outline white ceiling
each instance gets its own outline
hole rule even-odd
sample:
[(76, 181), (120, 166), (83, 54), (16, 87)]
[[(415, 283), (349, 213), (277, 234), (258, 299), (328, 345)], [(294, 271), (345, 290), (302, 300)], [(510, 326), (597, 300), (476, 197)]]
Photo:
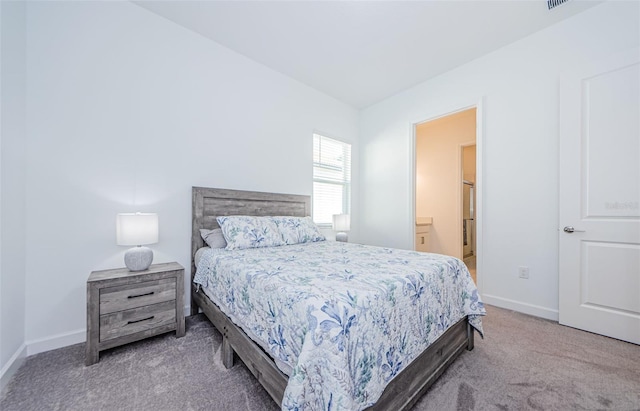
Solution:
[(572, 0), (548, 11), (546, 0), (472, 1), (278, 1), (146, 0), (134, 2), (138, 5), (215, 41), (249, 58), (357, 108), (363, 108), (585, 10), (603, 1)]

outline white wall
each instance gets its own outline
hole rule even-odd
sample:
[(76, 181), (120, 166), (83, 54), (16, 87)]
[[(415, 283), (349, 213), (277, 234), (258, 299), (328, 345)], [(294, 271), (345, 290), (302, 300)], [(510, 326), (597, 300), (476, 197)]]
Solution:
[(86, 280), (91, 270), (122, 267), (125, 248), (115, 245), (115, 215), (119, 212), (158, 212), (160, 224), (160, 242), (152, 247), (156, 262), (176, 261), (190, 268), (191, 186), (203, 186), (301, 194), (312, 194), (312, 132), (318, 131), (352, 143), (357, 152), (358, 111), (248, 59), (129, 2), (36, 2), (28, 4), (27, 93), (28, 138), (27, 151), (27, 277), (26, 339), (31, 353), (84, 340)]
[[(562, 69), (593, 59), (605, 58), (612, 53), (638, 46), (640, 39), (639, 2), (608, 2), (444, 74), (362, 111), (360, 123), (360, 207), (357, 214), (360, 230), (358, 238), (371, 243), (408, 249), (412, 247), (412, 123), (437, 116), (475, 103), (482, 99), (484, 136), (482, 148), (483, 183), (483, 239), (483, 260), (477, 271), (481, 289), (486, 302), (550, 318), (557, 318), (558, 295), (558, 79)], [(530, 266), (530, 280), (517, 278), (517, 266)]]
[(0, 389), (4, 387), (25, 356), (25, 283), (26, 240), (25, 236), (26, 220), (25, 197), (26, 188), (25, 101), (25, 46), (26, 42), (25, 23), (26, 8), (24, 2), (9, 2), (1, 1), (0, 6), (0, 94), (1, 98), (0, 107)]

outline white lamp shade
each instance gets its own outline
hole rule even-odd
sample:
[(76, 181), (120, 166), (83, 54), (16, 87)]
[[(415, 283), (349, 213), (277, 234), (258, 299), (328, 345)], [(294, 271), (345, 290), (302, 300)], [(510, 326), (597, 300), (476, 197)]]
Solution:
[(350, 215), (346, 214), (336, 214), (334, 215), (333, 216), (333, 229), (336, 231), (341, 232), (345, 232), (350, 230)]
[(121, 213), (117, 215), (116, 224), (117, 244), (124, 246), (136, 246), (148, 244), (153, 244), (158, 242), (158, 215), (155, 213)]

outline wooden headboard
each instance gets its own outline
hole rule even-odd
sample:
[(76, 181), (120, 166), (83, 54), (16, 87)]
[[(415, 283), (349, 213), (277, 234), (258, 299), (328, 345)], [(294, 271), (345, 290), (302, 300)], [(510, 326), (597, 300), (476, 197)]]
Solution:
[(199, 187), (192, 187), (192, 225), (191, 248), (191, 281), (195, 275), (195, 264), (194, 259), (196, 251), (205, 245), (199, 231), (201, 228), (212, 229), (219, 227), (216, 220), (217, 216), (238, 215), (267, 216), (296, 216), (300, 217), (309, 216), (311, 211), (311, 196), (259, 192)]

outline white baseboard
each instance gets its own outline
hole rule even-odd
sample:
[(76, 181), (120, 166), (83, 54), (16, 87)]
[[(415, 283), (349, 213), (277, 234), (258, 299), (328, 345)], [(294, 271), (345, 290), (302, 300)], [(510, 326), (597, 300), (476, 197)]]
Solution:
[[(27, 356), (29, 356), (48, 351), (80, 343), (84, 343), (86, 340), (86, 328), (74, 331), (60, 334), (35, 340), (26, 341), (27, 351)], [(184, 312), (187, 316), (189, 313), (190, 307), (184, 307)]]
[(16, 352), (12, 356), (8, 361), (6, 365), (0, 370), (0, 395), (4, 395), (5, 389), (13, 376), (24, 362), (26, 358), (27, 354), (27, 348), (26, 344), (22, 344)]
[(495, 296), (484, 294), (482, 294), (482, 299), (484, 303), (502, 308), (504, 308), (523, 313), (555, 321), (559, 320), (559, 314), (558, 310), (517, 301)]
[(85, 342), (86, 338), (86, 329), (60, 334), (52, 336), (34, 340), (27, 341), (25, 344), (27, 345), (27, 355), (29, 356), (48, 351), (76, 344)]

